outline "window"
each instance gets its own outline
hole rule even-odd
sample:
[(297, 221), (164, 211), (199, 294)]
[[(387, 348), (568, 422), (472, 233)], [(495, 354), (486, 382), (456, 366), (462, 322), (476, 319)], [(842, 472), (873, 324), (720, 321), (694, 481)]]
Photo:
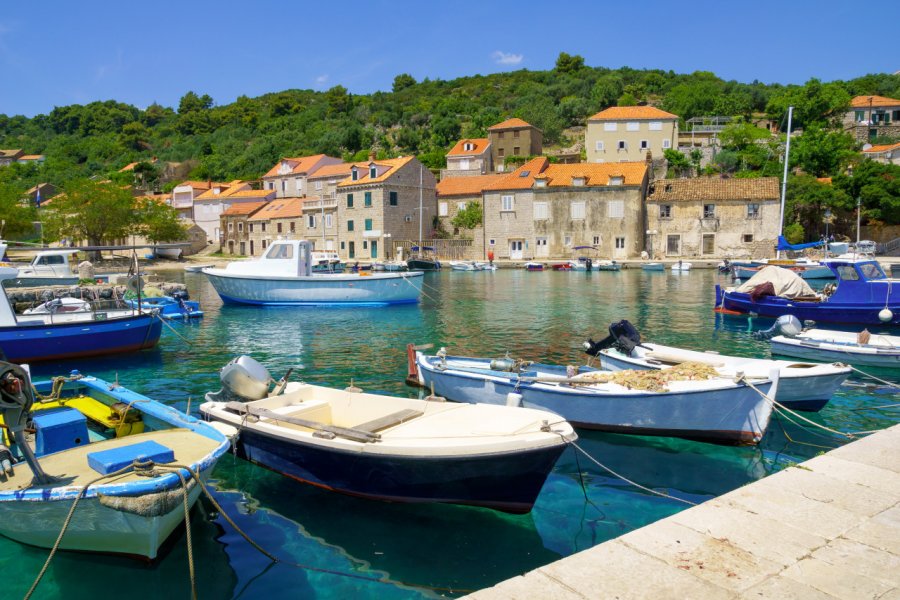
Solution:
[(249, 233), (253, 233), (254, 229), (254, 225), (253, 223), (249, 223), (248, 225), (248, 229)]
[(267, 248), (268, 244), (268, 240), (264, 239), (263, 239), (261, 243), (262, 247), (263, 251), (264, 250)]
[(295, 188), (298, 193), (303, 191), (302, 190), (302, 179), (300, 178), (296, 178), (295, 181)]
[(448, 216), (448, 203), (446, 202), (439, 202), (438, 205), (438, 215), (442, 217)]
[(624, 249), (625, 247), (625, 238), (623, 237), (616, 237), (615, 240), (615, 248), (618, 249)]
[(514, 130), (513, 133), (513, 137), (515, 138), (519, 138), (520, 134), (520, 131), (518, 130)]
[(228, 224), (228, 232), (233, 232), (234, 230), (234, 223), (230, 222)]
[(545, 220), (549, 218), (548, 203), (546, 202), (534, 202), (533, 205), (534, 216), (534, 220)]
[(262, 223), (261, 224), (261, 232), (266, 232), (267, 228), (267, 224), (264, 222)]
[(861, 110), (857, 110), (856, 112), (855, 110), (855, 122), (860, 122), (865, 120), (865, 112)]
[(703, 218), (715, 218), (715, 204), (703, 204)]
[[(286, 191), (286, 182), (285, 180), (281, 180), (281, 186), (283, 195)], [(243, 252), (240, 253), (243, 254)], [(216, 193), (218, 193), (217, 191)]]
[(346, 242), (342, 241), (340, 243), (340, 248), (342, 251), (345, 250), (345, 243)]
[(353, 208), (353, 202), (354, 198), (352, 193), (348, 194), (347, 195), (347, 208)]
[(276, 229), (277, 233), (282, 233), (282, 222), (281, 224), (280, 222), (276, 224)]
[(323, 186), (323, 182), (321, 181), (316, 181), (315, 184), (315, 190), (322, 190)]
[(505, 195), (501, 197), (501, 212), (509, 212), (514, 210), (514, 196), (510, 195)]
[(662, 129), (662, 122), (655, 121), (649, 123), (649, 130), (652, 131), (661, 131)]
[(743, 243), (752, 243), (754, 238), (753, 234), (743, 234), (742, 239)]
[(364, 197), (364, 206), (367, 207), (371, 207), (372, 205), (372, 192), (365, 192)]
[(671, 204), (660, 204), (659, 207), (659, 219), (671, 219)]
[(681, 236), (676, 234), (674, 235), (671, 234), (667, 236), (667, 242), (666, 251), (667, 255), (680, 255)]
[(265, 257), (267, 259), (289, 259), (293, 258), (293, 247), (289, 244), (273, 244), (270, 248)]
[(237, 225), (237, 229), (239, 233), (243, 233), (243, 222), (239, 222)]
[(354, 231), (354, 224), (353, 220), (348, 220), (347, 223), (347, 232)]
[(474, 149), (474, 145), (470, 142), (466, 142), (463, 146), (464, 151), (471, 151)]
[(570, 207), (570, 218), (573, 220), (581, 220), (585, 219), (585, 201), (572, 201)]
[(378, 174), (377, 173), (377, 168), (375, 165), (371, 165), (369, 169), (369, 176), (372, 180), (373, 179), (377, 178)]
[(626, 125), (626, 131), (639, 131), (639, 123), (637, 122), (628, 122)]
[(664, 139), (662, 143), (663, 150), (664, 149), (670, 149), (671, 147), (671, 140), (669, 139)]
[(325, 216), (324, 214), (324, 219), (325, 227), (328, 228), (332, 228), (333, 226), (333, 215), (331, 214), (326, 214)]
[(274, 182), (267, 182), (266, 185), (266, 189), (272, 190), (276, 189), (275, 188)]
[(604, 131), (608, 131), (609, 132), (613, 131), (617, 131), (617, 123), (615, 122), (607, 122), (605, 123), (604, 124)]
[(571, 235), (565, 235), (564, 238), (564, 246), (569, 247), (573, 246), (572, 245), (572, 239)]
[(504, 157), (505, 153), (505, 151), (503, 148), (499, 148), (498, 151), (498, 156), (500, 157)]
[(348, 254), (349, 258), (355, 258), (355, 242), (353, 241), (349, 241), (349, 245)]
[(596, 141), (595, 146), (595, 150), (599, 152), (605, 151), (604, 150), (604, 142), (602, 141)]
[(715, 253), (715, 234), (703, 234), (702, 239), (702, 248), (701, 253), (707, 255)]
[(355, 166), (351, 168), (351, 180), (353, 181), (357, 181), (358, 179), (358, 170)]
[(649, 144), (648, 140), (640, 140), (640, 149), (643, 150), (648, 150), (649, 148)]
[(497, 135), (498, 139), (503, 139), (504, 137), (504, 133), (503, 131), (499, 131)]
[(289, 229), (291, 233), (294, 233), (296, 230), (296, 222), (292, 221), (289, 224)]
[(617, 149), (621, 151), (622, 150), (627, 150), (627, 142), (624, 140), (619, 140), (617, 143)]
[(624, 201), (620, 200), (609, 201), (608, 208), (608, 218), (624, 218)]
[(373, 220), (371, 219), (365, 219), (364, 223), (364, 227), (365, 231), (372, 231), (373, 227)]
[(390, 191), (389, 194), (389, 205), (392, 206), (397, 206), (398, 204), (398, 195), (396, 191)]
[(760, 219), (760, 205), (757, 203), (749, 203), (747, 206), (747, 219)]
[(601, 242), (601, 237), (599, 236), (593, 236), (593, 239), (592, 244), (595, 245), (599, 245)]
[(519, 146), (515, 146), (513, 150), (513, 154), (516, 156), (520, 156), (521, 155), (521, 151)]
[(461, 211), (465, 209), (466, 209), (467, 204), (464, 202), (458, 202), (457, 205), (457, 212)]
[(364, 250), (368, 248), (368, 244), (367, 240), (364, 240), (362, 243), (362, 247)]
[(879, 265), (875, 263), (861, 263), (858, 267), (863, 276), (868, 280), (885, 279), (887, 278)]
[(316, 227), (316, 216), (311, 214), (312, 215), (307, 215), (307, 227), (311, 229), (315, 229)]

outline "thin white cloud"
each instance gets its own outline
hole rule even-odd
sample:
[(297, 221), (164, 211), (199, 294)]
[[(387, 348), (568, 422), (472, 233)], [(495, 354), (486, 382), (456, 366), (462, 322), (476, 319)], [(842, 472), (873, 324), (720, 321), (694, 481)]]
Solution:
[(315, 84), (318, 86), (323, 86), (328, 82), (329, 78), (329, 77), (326, 73), (315, 78)]
[(121, 48), (118, 48), (116, 54), (114, 61), (108, 64), (102, 64), (95, 67), (94, 72), (94, 81), (98, 82), (113, 74), (120, 72), (124, 67), (124, 54)]
[(524, 55), (520, 54), (509, 53), (497, 50), (491, 54), (491, 56), (495, 63), (503, 65), (518, 65), (523, 61)]

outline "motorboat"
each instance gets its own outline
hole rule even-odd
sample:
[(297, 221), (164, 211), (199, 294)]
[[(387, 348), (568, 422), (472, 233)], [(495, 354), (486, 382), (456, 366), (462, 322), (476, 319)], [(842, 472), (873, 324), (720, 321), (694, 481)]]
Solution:
[(179, 247), (153, 247), (153, 253), (156, 258), (164, 258), (170, 260), (181, 260), (183, 256), (183, 248)]
[(414, 303), (419, 301), (423, 281), (421, 272), (396, 273), (363, 271), (338, 273), (313, 272), (310, 242), (303, 240), (279, 240), (271, 243), (261, 258), (230, 263), (224, 268), (210, 268), (202, 270), (224, 302), (260, 305), (355, 306), (379, 306)]
[(375, 262), (372, 266), (373, 271), (379, 271), (396, 272), (409, 270), (408, 269), (406, 262), (397, 260), (388, 260), (382, 261)]
[(73, 272), (70, 262), (70, 257), (79, 251), (64, 248), (37, 252), (29, 265), (18, 266), (17, 276), (6, 281), (5, 287), (34, 287), (57, 286), (69, 286), (77, 284), (79, 280), (78, 274)]
[(770, 339), (773, 354), (791, 356), (820, 361), (839, 361), (855, 365), (860, 365), (900, 369), (900, 336), (874, 333), (865, 330), (858, 332), (837, 331), (824, 329), (811, 328), (792, 335), (778, 335)]
[(195, 264), (191, 265), (184, 266), (184, 271), (187, 272), (197, 273), (201, 272), (204, 268), (212, 268), (214, 264)]
[(589, 355), (599, 357), (602, 369), (613, 371), (632, 369), (667, 369), (687, 362), (711, 365), (723, 377), (735, 377), (741, 374), (753, 379), (767, 379), (773, 369), (779, 369), (780, 379), (775, 400), (793, 410), (817, 411), (824, 407), (844, 381), (852, 374), (852, 370), (844, 364), (822, 364), (781, 360), (761, 359), (725, 355), (715, 352), (691, 350), (642, 341), (638, 332), (629, 321), (620, 321), (609, 325), (609, 336), (598, 342), (589, 339), (584, 346)]
[(651, 262), (649, 263), (642, 263), (641, 266), (642, 270), (652, 272), (665, 272), (665, 264), (658, 262)]
[(419, 382), (441, 396), (460, 402), (522, 406), (555, 412), (577, 427), (609, 432), (643, 435), (670, 436), (728, 444), (755, 444), (761, 440), (768, 426), (774, 404), (761, 395), (777, 393), (778, 370), (772, 372), (772, 379), (754, 381), (750, 386), (746, 380), (721, 377), (706, 365), (683, 365), (676, 371), (632, 371), (606, 372), (594, 368), (543, 364), (509, 358), (494, 359), (451, 356), (442, 348), (435, 356), (415, 351), (414, 366)]
[(543, 271), (545, 266), (543, 263), (532, 261), (528, 261), (523, 264), (524, 269), (528, 271)]
[(431, 271), (440, 270), (442, 266), (440, 262), (435, 256), (435, 248), (428, 246), (412, 246), (410, 250), (413, 253), (406, 262), (407, 268), (411, 271)]
[[(154, 347), (161, 337), (162, 323), (155, 310), (144, 307), (140, 309), (126, 306), (114, 301), (81, 302), (77, 310), (69, 310), (71, 303), (65, 301), (44, 303), (43, 308), (30, 314), (16, 315), (6, 293), (0, 293), (0, 351), (12, 362), (30, 362), (129, 352)], [(17, 269), (8, 267), (0, 267), (0, 285), (17, 276)]]
[(752, 314), (764, 317), (776, 318), (785, 315), (793, 315), (801, 321), (812, 320), (817, 322), (874, 325), (900, 325), (900, 280), (888, 278), (876, 260), (830, 259), (822, 262), (830, 268), (837, 279), (836, 285), (827, 286), (822, 292), (815, 292), (796, 273), (773, 266), (766, 267), (739, 287), (725, 289), (716, 284), (716, 307), (721, 312), (739, 314)]
[(151, 560), (157, 558), (160, 547), (185, 518), (185, 514), (202, 492), (193, 475), (204, 481), (229, 448), (236, 430), (223, 426), (213, 426), (119, 385), (72, 371), (71, 375), (32, 383), (27, 368), (0, 361), (0, 406), (8, 443), (0, 452), (0, 534), (29, 546), (52, 548), (58, 541), (59, 549), (97, 553), (111, 553)]
[(692, 267), (692, 263), (684, 261), (679, 260), (671, 265), (671, 270), (674, 272), (686, 272), (690, 271)]
[(621, 270), (621, 264), (614, 260), (599, 260), (594, 262), (593, 267), (598, 271), (609, 271), (616, 272)]
[[(158, 313), (160, 317), (171, 320), (180, 320), (202, 318), (203, 314), (198, 301), (190, 300), (187, 291), (176, 291), (171, 295), (167, 295), (155, 297), (141, 297), (141, 304), (145, 307), (158, 309)], [(125, 302), (130, 306), (137, 308), (138, 300), (126, 300)]]
[(445, 402), (438, 398), (412, 399), (364, 393), (357, 388), (340, 390), (288, 380), (288, 375), (275, 384), (265, 367), (245, 355), (229, 363), (221, 372), (222, 391), (208, 394), (200, 409), (204, 418), (241, 428), (236, 447), (240, 456), (291, 478), (323, 488), (372, 499), (402, 502), (435, 502), (474, 505), (515, 513), (530, 512), (544, 482), (563, 450), (577, 437), (569, 422), (548, 411), (481, 404), (465, 405)]
[(485, 270), (479, 264), (474, 261), (447, 261), (452, 270), (461, 271), (476, 271)]

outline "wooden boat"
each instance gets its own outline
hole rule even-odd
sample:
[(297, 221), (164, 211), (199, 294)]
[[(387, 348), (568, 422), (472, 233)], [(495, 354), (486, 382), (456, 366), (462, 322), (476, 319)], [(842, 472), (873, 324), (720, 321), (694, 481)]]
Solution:
[[(152, 347), (158, 343), (162, 328), (162, 322), (153, 310), (133, 308), (119, 305), (113, 301), (90, 302), (90, 310), (65, 311), (65, 304), (60, 303), (62, 311), (54, 311), (52, 307), (47, 307), (46, 312), (16, 316), (7, 295), (0, 292), (0, 350), (11, 362), (30, 362), (129, 352)], [(17, 270), (9, 267), (0, 267), (0, 284), (16, 277)]]
[(422, 273), (383, 273), (363, 272), (333, 273), (313, 272), (311, 261), (311, 243), (303, 240), (279, 240), (272, 243), (261, 258), (231, 263), (223, 269), (211, 268), (202, 270), (224, 302), (260, 305), (355, 306), (383, 306), (396, 304), (417, 303), (421, 294)]
[(900, 368), (900, 336), (881, 334), (870, 334), (866, 331), (858, 333), (820, 329), (807, 329), (794, 336), (779, 335), (770, 339), (773, 354), (792, 356), (821, 361), (839, 361), (857, 365), (862, 365), (893, 368)]
[[(642, 390), (616, 381), (649, 375), (651, 380), (657, 373), (626, 371), (615, 374), (590, 368), (573, 374), (574, 367), (516, 361), (508, 358), (497, 360), (449, 356), (442, 352), (432, 356), (416, 352), (415, 364), (420, 382), (427, 387), (433, 386), (436, 393), (459, 402), (521, 405), (555, 412), (576, 426), (603, 431), (644, 435), (671, 436), (714, 442), (738, 444), (755, 444), (764, 436), (772, 411), (772, 404), (745, 383), (724, 378), (670, 381), (659, 391)], [(753, 382), (763, 393), (775, 393), (778, 387), (770, 380)]]
[(77, 273), (73, 272), (70, 262), (70, 256), (76, 254), (78, 250), (61, 249), (38, 251), (33, 258), (30, 264), (18, 267), (17, 276), (6, 281), (5, 287), (23, 287), (68, 286), (77, 284), (79, 280)]
[(601, 260), (599, 261), (594, 261), (594, 268), (598, 271), (611, 271), (616, 272), (621, 270), (621, 264), (614, 260)]
[(649, 263), (643, 263), (641, 266), (642, 270), (652, 272), (665, 272), (665, 267), (663, 263), (655, 262)]
[(753, 313), (760, 316), (775, 318), (785, 315), (793, 315), (802, 321), (813, 320), (818, 322), (875, 325), (900, 325), (900, 280), (888, 279), (880, 265), (874, 260), (831, 259), (823, 262), (831, 269), (838, 281), (832, 294), (815, 293), (807, 286), (802, 293), (790, 293), (776, 288), (775, 294), (754, 298), (750, 292), (758, 285), (772, 283), (799, 289), (798, 276), (782, 269), (762, 271), (738, 288), (723, 289), (716, 284), (716, 305), (720, 310), (743, 314)]
[(707, 352), (701, 352), (642, 341), (638, 335), (637, 344), (620, 341), (622, 322), (610, 325), (610, 336), (598, 343), (586, 342), (585, 347), (588, 354), (599, 356), (602, 369), (613, 371), (632, 369), (665, 369), (688, 362), (707, 364), (715, 368), (718, 373), (726, 377), (735, 377), (739, 373), (755, 379), (766, 379), (773, 369), (779, 369), (780, 377), (775, 400), (793, 410), (817, 411), (824, 407), (840, 386), (851, 374), (852, 370), (844, 364), (820, 364), (740, 357)]
[[(201, 309), (198, 301), (189, 300), (186, 292), (176, 293), (172, 296), (146, 297), (141, 299), (142, 306), (149, 308), (158, 309), (158, 313), (161, 318), (172, 320), (182, 320), (187, 319), (202, 318), (204, 313)], [(126, 303), (130, 306), (137, 308), (138, 301), (134, 300), (127, 300)]]
[(441, 269), (441, 264), (434, 255), (435, 248), (427, 246), (411, 246), (411, 252), (414, 253), (405, 263), (410, 271), (433, 271)]
[(209, 395), (199, 409), (205, 418), (239, 426), (238, 451), (244, 458), (295, 479), (338, 492), (382, 500), (405, 502), (437, 502), (475, 505), (516, 513), (529, 512), (545, 480), (567, 443), (577, 438), (571, 426), (559, 416), (545, 411), (486, 405), (462, 405), (437, 401), (402, 398), (339, 390), (282, 379), (270, 393), (268, 371), (246, 355), (228, 364), (221, 372), (223, 391)]
[(543, 263), (531, 261), (523, 263), (523, 267), (528, 271), (543, 271), (545, 266)]
[[(162, 543), (185, 518), (184, 496), (185, 488), (175, 471), (181, 472), (187, 484), (188, 507), (192, 506), (201, 492), (187, 469), (174, 466), (187, 466), (204, 480), (230, 446), (227, 428), (217, 428), (116, 384), (78, 374), (34, 384), (37, 395), (33, 394), (27, 369), (0, 361), (0, 396), (9, 452), (0, 452), (7, 461), (0, 483), (0, 534), (22, 543), (45, 548), (53, 547), (76, 497), (82, 496), (59, 545), (60, 549), (120, 554), (154, 560)], [(134, 462), (152, 460), (139, 476), (134, 469)], [(28, 440), (25, 431), (26, 422), (33, 423), (33, 440)], [(130, 470), (106, 480), (101, 477), (132, 466)]]
[[(550, 265), (552, 270), (557, 271), (568, 271), (575, 270), (575, 265), (573, 264), (574, 260), (561, 263), (554, 263)], [(583, 268), (580, 270), (584, 270)]]
[(183, 248), (179, 247), (154, 247), (153, 251), (155, 258), (164, 258), (170, 260), (180, 260), (183, 255)]

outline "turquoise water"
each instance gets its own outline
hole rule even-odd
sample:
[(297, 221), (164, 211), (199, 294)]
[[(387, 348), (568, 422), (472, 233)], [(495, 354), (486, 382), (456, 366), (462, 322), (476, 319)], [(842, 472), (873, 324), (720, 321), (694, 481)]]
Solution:
[[(207, 315), (200, 323), (172, 324), (157, 349), (126, 357), (42, 365), (34, 369), (37, 377), (66, 373), (73, 368), (123, 385), (194, 414), (206, 391), (219, 389), (217, 370), (235, 355), (250, 354), (265, 364), (276, 378), (294, 366), (293, 377), (340, 388), (353, 383), (369, 392), (414, 396), (420, 392), (404, 385), (407, 343), (433, 343), (455, 354), (499, 357), (504, 355), (567, 364), (584, 362), (579, 345), (589, 336), (604, 336), (610, 321), (628, 318), (646, 338), (660, 343), (758, 357), (768, 356), (767, 343), (754, 340), (747, 331), (772, 324), (713, 314), (713, 284), (727, 280), (711, 270), (678, 275), (631, 270), (618, 273), (443, 272), (426, 275), (425, 298), (420, 306), (373, 309), (266, 308), (223, 306), (202, 274), (166, 273), (167, 280), (184, 280)], [(193, 547), (200, 598), (398, 598), (451, 595), (441, 587), (461, 592), (491, 585), (682, 510), (688, 505), (647, 493), (613, 477), (572, 450), (565, 451), (530, 514), (514, 516), (472, 507), (391, 504), (342, 496), (298, 483), (227, 455), (213, 473), (216, 498), (242, 529), (271, 553), (317, 570), (271, 563), (251, 547), (204, 501), (192, 514)], [(783, 419), (776, 419), (759, 448), (735, 448), (671, 439), (580, 432), (579, 445), (605, 465), (640, 484), (692, 502), (701, 502), (844, 443), (834, 435), (807, 431)], [(115, 591), (134, 599), (188, 596), (189, 582), (184, 530), (173, 535), (161, 559), (151, 565), (114, 557), (61, 553), (56, 556), (35, 597), (80, 599), (108, 597)], [(874, 387), (846, 386), (814, 420), (842, 432), (879, 429), (900, 421), (900, 410), (872, 408), (897, 402), (896, 396)], [(0, 538), (0, 567), (6, 575), (0, 597), (22, 597), (45, 561), (48, 552)]]

